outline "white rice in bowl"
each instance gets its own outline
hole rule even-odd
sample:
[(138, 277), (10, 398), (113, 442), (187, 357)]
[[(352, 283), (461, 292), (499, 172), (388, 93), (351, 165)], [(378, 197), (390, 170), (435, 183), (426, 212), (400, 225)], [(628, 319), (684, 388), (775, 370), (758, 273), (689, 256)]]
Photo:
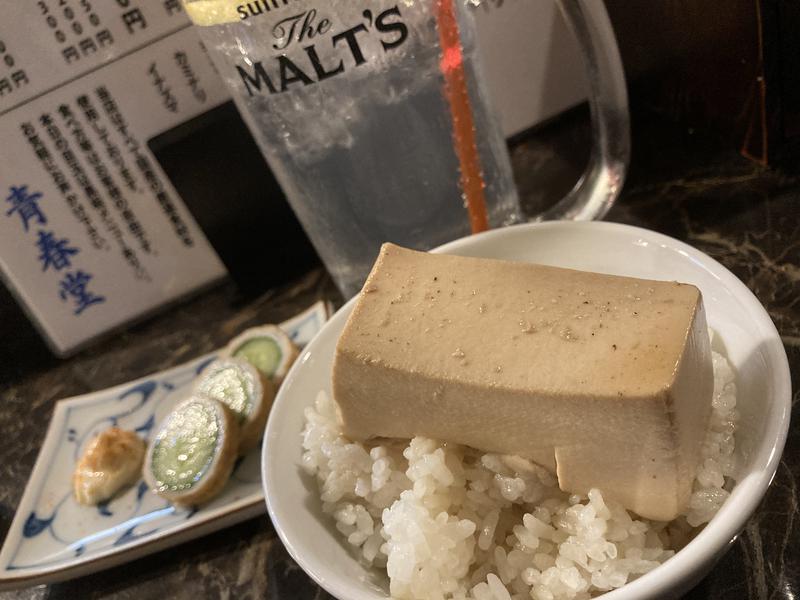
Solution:
[(710, 520), (730, 493), (723, 487), (734, 471), (734, 432), (737, 419), (734, 375), (726, 358), (713, 352), (715, 385), (711, 420), (687, 515), (668, 523), (645, 520), (614, 503), (605, 501), (601, 491), (593, 488), (586, 497), (561, 493), (554, 476), (524, 458), (482, 453), (467, 447), (419, 437), (409, 440), (382, 440), (365, 444), (351, 442), (340, 433), (333, 402), (321, 391), (313, 408), (305, 409), (306, 425), (303, 434), (303, 467), (319, 481), (324, 512), (333, 516), (337, 528), (366, 564), (387, 570), (392, 598), (428, 600), (537, 600), (586, 599), (621, 586), (662, 564), (688, 541), (696, 528)]

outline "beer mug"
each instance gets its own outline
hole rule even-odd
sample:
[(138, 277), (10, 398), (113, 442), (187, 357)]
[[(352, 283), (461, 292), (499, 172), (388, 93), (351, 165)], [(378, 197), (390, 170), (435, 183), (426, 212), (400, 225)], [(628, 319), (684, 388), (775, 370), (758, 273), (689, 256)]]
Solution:
[[(355, 294), (361, 286), (383, 241), (420, 249), (428, 249), (464, 235), (525, 220), (518, 202), (505, 141), (490, 104), (477, 56), (473, 1), (451, 0), (183, 0), (216, 67), (230, 89), (237, 106), (315, 248), (345, 297)], [(624, 76), (611, 25), (601, 0), (561, 0), (560, 7), (582, 50), (589, 84), (593, 142), (588, 168), (571, 192), (537, 219), (592, 219), (602, 217), (616, 198), (624, 179), (629, 153), (629, 129)]]

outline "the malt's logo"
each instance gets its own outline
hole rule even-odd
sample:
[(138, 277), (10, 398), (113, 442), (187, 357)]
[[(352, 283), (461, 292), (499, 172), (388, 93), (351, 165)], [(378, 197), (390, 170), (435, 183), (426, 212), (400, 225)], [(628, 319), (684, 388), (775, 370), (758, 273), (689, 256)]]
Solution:
[[(272, 26), (273, 48), (284, 52), (302, 43), (302, 53), (291, 58), (284, 53), (273, 57), (268, 62), (262, 61), (249, 62), (244, 65), (236, 65), (236, 69), (250, 96), (266, 93), (273, 94), (285, 92), (294, 84), (310, 85), (340, 74), (354, 66), (359, 66), (368, 62), (363, 50), (363, 44), (377, 40), (384, 53), (401, 46), (407, 39), (409, 33), (398, 6), (394, 6), (375, 15), (367, 8), (362, 13), (363, 21), (352, 27), (331, 35), (332, 23), (328, 18), (319, 16), (315, 8), (279, 20)], [(286, 3), (291, 0), (259, 0), (264, 4)], [(320, 47), (330, 44), (328, 49), (318, 51), (318, 43)]]

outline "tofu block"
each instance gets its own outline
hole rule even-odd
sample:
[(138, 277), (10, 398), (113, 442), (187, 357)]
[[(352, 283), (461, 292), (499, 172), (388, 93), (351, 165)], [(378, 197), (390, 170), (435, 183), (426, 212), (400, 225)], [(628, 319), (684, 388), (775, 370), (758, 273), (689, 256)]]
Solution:
[(713, 386), (710, 344), (700, 290), (689, 284), (628, 278), (524, 263), (422, 253), (385, 243), (337, 344), (333, 370), (333, 392), (344, 433), (357, 441), (375, 437), (409, 438), (417, 435), (468, 445), (483, 451), (527, 457), (556, 472), (561, 490), (584, 494), (595, 487), (644, 518), (672, 520), (686, 508), (710, 414)]

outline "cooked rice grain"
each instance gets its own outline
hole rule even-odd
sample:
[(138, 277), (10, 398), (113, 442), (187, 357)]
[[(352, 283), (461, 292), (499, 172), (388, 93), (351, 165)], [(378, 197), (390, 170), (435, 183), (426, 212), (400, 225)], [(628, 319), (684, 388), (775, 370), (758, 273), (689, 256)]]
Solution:
[(428, 600), (582, 600), (619, 587), (662, 564), (687, 542), (695, 528), (709, 521), (730, 494), (722, 487), (734, 472), (734, 434), (737, 419), (735, 378), (727, 359), (714, 352), (713, 359), (715, 382), (712, 417), (687, 514), (669, 524), (641, 519), (615, 503), (605, 500), (601, 491), (593, 488), (586, 498), (562, 493), (552, 475), (524, 458), (481, 453), (469, 448), (424, 438), (363, 444), (351, 442), (340, 434), (333, 403), (323, 392), (318, 395), (314, 407), (305, 409), (306, 424), (303, 434), (303, 467), (318, 479), (324, 513), (332, 515), (339, 532), (357, 549), (364, 563), (387, 570), (392, 598)]

